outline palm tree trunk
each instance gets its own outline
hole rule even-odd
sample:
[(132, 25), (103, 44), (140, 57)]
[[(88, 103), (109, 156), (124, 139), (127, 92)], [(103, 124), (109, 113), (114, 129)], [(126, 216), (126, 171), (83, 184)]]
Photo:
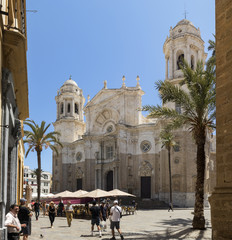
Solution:
[(202, 135), (200, 141), (197, 141), (197, 177), (195, 195), (195, 201), (194, 214), (193, 223), (192, 224), (194, 229), (205, 229), (204, 207), (204, 189), (205, 169), (205, 133), (204, 136)]
[(39, 201), (40, 203), (40, 199), (41, 185), (41, 152), (39, 151), (37, 151), (37, 157), (38, 167), (37, 182), (37, 198)]
[(172, 180), (171, 165), (171, 152), (170, 154), (171, 150), (169, 145), (168, 150), (168, 154), (169, 168), (169, 189), (170, 187), (169, 194), (170, 194), (169, 199), (171, 207), (173, 207), (172, 196)]

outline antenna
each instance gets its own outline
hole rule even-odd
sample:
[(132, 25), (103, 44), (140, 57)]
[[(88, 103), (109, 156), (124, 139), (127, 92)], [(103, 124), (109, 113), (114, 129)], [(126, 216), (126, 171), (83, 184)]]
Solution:
[(38, 13), (37, 12), (39, 11), (35, 10), (26, 10), (26, 12)]
[(186, 10), (186, 6), (184, 2), (184, 15), (186, 20), (188, 12)]

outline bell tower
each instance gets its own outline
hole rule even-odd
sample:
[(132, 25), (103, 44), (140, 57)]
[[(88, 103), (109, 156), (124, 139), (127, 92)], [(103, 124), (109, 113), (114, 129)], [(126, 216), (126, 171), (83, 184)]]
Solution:
[(163, 46), (163, 51), (165, 55), (166, 64), (165, 79), (168, 79), (174, 83), (178, 83), (181, 78), (183, 78), (183, 74), (180, 65), (184, 58), (192, 69), (196, 69), (196, 65), (199, 60), (205, 63), (207, 55), (204, 51), (204, 42), (201, 37), (200, 31), (199, 27), (198, 30), (188, 19), (184, 19), (177, 23), (177, 24), (174, 28), (170, 27), (169, 33)]
[(74, 80), (72, 80), (70, 75), (70, 77), (57, 92), (57, 96), (55, 98), (57, 106), (57, 115), (56, 122), (52, 124), (54, 125), (55, 131), (60, 132), (61, 136), (60, 137), (60, 142), (65, 143), (69, 143), (81, 139), (85, 131), (85, 126), (83, 112), (83, 108), (85, 101), (82, 90), (78, 86)]

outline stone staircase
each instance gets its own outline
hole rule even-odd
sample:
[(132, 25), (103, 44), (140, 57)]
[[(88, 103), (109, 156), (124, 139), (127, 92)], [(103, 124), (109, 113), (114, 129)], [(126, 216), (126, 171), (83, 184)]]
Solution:
[(168, 204), (163, 201), (161, 201), (157, 199), (144, 199), (136, 197), (137, 198), (124, 197), (120, 197), (122, 206), (123, 205), (131, 205), (133, 199), (137, 204), (137, 209), (168, 209)]

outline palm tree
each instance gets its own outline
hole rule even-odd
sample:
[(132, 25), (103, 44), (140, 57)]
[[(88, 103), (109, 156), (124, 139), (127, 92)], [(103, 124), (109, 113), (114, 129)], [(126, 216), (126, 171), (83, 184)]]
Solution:
[(162, 130), (160, 134), (161, 144), (162, 142), (162, 148), (165, 147), (168, 151), (168, 155), (169, 173), (169, 203), (173, 209), (172, 191), (172, 181), (171, 164), (171, 148), (175, 146), (176, 146), (176, 144), (174, 140), (174, 136), (170, 130), (166, 128)]
[[(181, 112), (178, 112), (173, 109), (168, 108), (164, 106), (145, 106), (141, 109), (144, 111), (149, 111), (148, 117), (158, 117), (170, 119), (168, 126), (171, 129), (178, 128), (183, 125), (187, 126), (189, 130), (192, 134), (197, 147), (197, 177), (195, 193), (195, 204), (194, 209), (193, 228), (198, 229), (205, 229), (204, 206), (204, 197), (205, 153), (205, 147), (207, 130), (215, 127), (215, 122), (214, 122), (216, 113), (215, 110), (215, 77), (212, 65), (207, 65), (207, 69), (205, 70), (202, 62), (197, 63), (196, 71), (191, 69), (185, 61), (182, 66), (182, 70), (184, 74), (184, 78), (179, 85), (174, 85), (168, 81), (160, 81), (156, 82), (156, 86), (159, 91), (161, 99), (162, 99), (164, 104), (168, 102), (172, 102), (181, 105)], [(186, 85), (188, 91), (183, 90), (181, 86)]]
[[(214, 67), (215, 74), (216, 73), (215, 69), (216, 67), (216, 46), (215, 41), (211, 40), (210, 40), (209, 39), (208, 44), (209, 42), (208, 51), (212, 51), (212, 55), (209, 59), (208, 58), (207, 65), (210, 65)], [(214, 37), (215, 39), (215, 35), (213, 35)]]
[(37, 187), (38, 185), (37, 191), (38, 197), (36, 198), (40, 201), (41, 180), (41, 153), (44, 148), (47, 149), (48, 147), (54, 151), (58, 154), (57, 147), (58, 145), (62, 147), (62, 145), (56, 137), (60, 134), (57, 132), (52, 132), (46, 133), (51, 124), (46, 125), (45, 121), (41, 122), (40, 126), (37, 124), (32, 120), (27, 120), (23, 123), (29, 127), (30, 127), (31, 131), (25, 130), (24, 131), (25, 138), (24, 143), (28, 143), (28, 148), (26, 153), (26, 157), (27, 157), (30, 151), (36, 151), (37, 153), (37, 158), (38, 168), (36, 176), (37, 176)]

